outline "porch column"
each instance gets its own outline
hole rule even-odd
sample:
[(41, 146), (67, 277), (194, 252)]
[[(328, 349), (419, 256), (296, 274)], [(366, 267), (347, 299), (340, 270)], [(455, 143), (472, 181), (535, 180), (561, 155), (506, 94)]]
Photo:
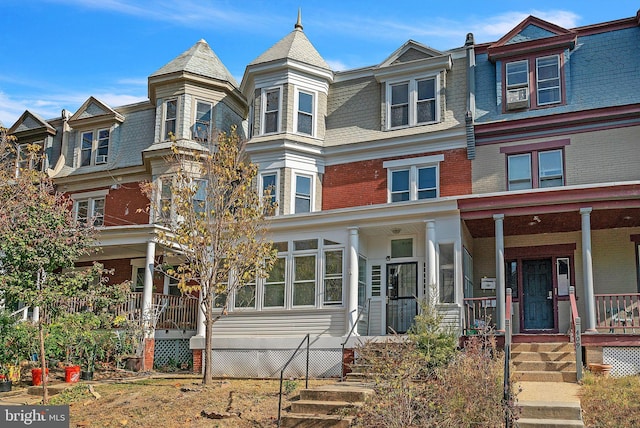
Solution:
[(153, 338), (155, 332), (152, 331), (152, 319), (153, 313), (152, 309), (153, 299), (153, 275), (154, 269), (155, 249), (156, 243), (152, 240), (147, 243), (145, 266), (144, 287), (142, 297), (142, 305), (143, 325), (146, 337)]
[(358, 280), (359, 268), (358, 264), (359, 242), (359, 230), (357, 226), (348, 228), (349, 233), (348, 264), (348, 274), (347, 311), (346, 315), (347, 319), (347, 331), (344, 333), (348, 335), (352, 328), (354, 328), (352, 335), (358, 335), (357, 331), (354, 327), (357, 321), (358, 311)]
[[(40, 317), (40, 307), (36, 306), (32, 308), (32, 319), (33, 323), (37, 323), (39, 321)], [(26, 314), (26, 311), (25, 312)]]
[(583, 275), (585, 300), (586, 318), (586, 332), (593, 333), (597, 333), (596, 326), (595, 303), (593, 277), (592, 256), (590, 215), (592, 211), (591, 207), (586, 208), (581, 208), (580, 212), (582, 220), (582, 253)]
[(504, 232), (503, 230), (504, 214), (497, 214), (493, 216), (495, 227), (495, 240), (496, 262), (496, 327), (498, 331), (505, 331), (505, 269), (504, 246)]
[(429, 304), (435, 304), (439, 303), (439, 290), (437, 284), (436, 248), (436, 224), (435, 220), (426, 220), (425, 236), (426, 250), (426, 285), (425, 283), (426, 291), (426, 299)]

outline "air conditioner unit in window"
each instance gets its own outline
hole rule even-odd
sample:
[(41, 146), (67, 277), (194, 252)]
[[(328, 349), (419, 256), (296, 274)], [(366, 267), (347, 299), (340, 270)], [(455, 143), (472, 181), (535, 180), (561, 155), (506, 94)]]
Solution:
[(95, 163), (98, 164), (103, 164), (107, 163), (107, 155), (98, 155), (97, 154)]
[(508, 88), (506, 96), (507, 100), (507, 110), (512, 110), (525, 108), (529, 108), (529, 92), (528, 87), (521, 87), (523, 88), (509, 89)]

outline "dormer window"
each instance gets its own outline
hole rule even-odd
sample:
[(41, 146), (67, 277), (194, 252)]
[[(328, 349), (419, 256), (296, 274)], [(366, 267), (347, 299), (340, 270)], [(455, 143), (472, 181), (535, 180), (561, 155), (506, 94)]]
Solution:
[(262, 133), (265, 134), (279, 132), (280, 126), (281, 95), (280, 97), (281, 89), (279, 88), (273, 88), (271, 89), (263, 90), (262, 103)]
[(390, 83), (387, 86), (387, 106), (388, 124), (387, 128), (390, 129), (433, 123), (438, 120), (437, 108), (438, 102), (437, 97), (438, 93), (437, 88), (437, 76), (435, 77), (410, 79), (405, 81)]
[(44, 144), (43, 140), (38, 142), (21, 144), (17, 147), (16, 166), (16, 176), (20, 176), (20, 171), (28, 169), (39, 171), (43, 171), (44, 157), (43, 150)]
[(196, 114), (195, 121), (193, 129), (193, 138), (198, 141), (208, 142), (211, 131), (212, 126), (211, 122), (212, 118), (212, 104), (210, 103), (197, 101), (196, 106)]
[(165, 101), (165, 109), (164, 132), (164, 136), (165, 140), (169, 140), (171, 135), (175, 136), (176, 132), (177, 112), (177, 100), (175, 99)]
[(99, 165), (107, 163), (108, 159), (109, 144), (110, 138), (110, 129), (100, 129), (96, 130), (86, 131), (81, 133), (80, 158), (80, 166), (84, 166)]
[[(560, 55), (545, 56), (509, 62), (505, 63), (506, 110), (517, 110), (541, 107), (562, 103), (561, 70)], [(530, 81), (536, 85), (533, 89)]]

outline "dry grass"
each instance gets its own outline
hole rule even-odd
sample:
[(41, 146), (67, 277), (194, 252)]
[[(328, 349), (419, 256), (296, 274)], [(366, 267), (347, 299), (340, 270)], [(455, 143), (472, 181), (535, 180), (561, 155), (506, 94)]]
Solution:
[(583, 419), (586, 427), (603, 428), (640, 427), (640, 421), (640, 384), (640, 377), (632, 376), (616, 378), (597, 376), (586, 371), (583, 385), (580, 392), (581, 406), (583, 410)]
[[(203, 386), (199, 379), (150, 379), (142, 381), (94, 385), (94, 389), (101, 398), (95, 398), (86, 387), (81, 385), (70, 390), (61, 397), (56, 397), (55, 402), (70, 402), (71, 427), (215, 427), (275, 427), (277, 416), (279, 382), (275, 380), (217, 380), (211, 385)], [(289, 406), (291, 399), (296, 399), (300, 388), (304, 386), (304, 380), (296, 382), (298, 387), (283, 397), (283, 409)], [(310, 380), (310, 387), (336, 382), (331, 380)], [(204, 415), (229, 414), (227, 419), (210, 419)], [(293, 388), (290, 382), (289, 389)]]

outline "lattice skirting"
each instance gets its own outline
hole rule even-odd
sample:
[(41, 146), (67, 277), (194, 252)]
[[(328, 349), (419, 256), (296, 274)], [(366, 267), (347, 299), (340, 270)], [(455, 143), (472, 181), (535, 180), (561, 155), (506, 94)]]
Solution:
[[(292, 355), (295, 349), (221, 349), (212, 351), (212, 371), (214, 376), (246, 378), (279, 378), (281, 369)], [(316, 348), (309, 351), (309, 377), (318, 378), (339, 377), (341, 368), (341, 349), (326, 349)], [(284, 378), (304, 378), (306, 369), (306, 349), (298, 352), (284, 373)]]
[(635, 375), (640, 373), (640, 347), (603, 347), (603, 363), (612, 365), (611, 374), (613, 376), (620, 376)]
[(192, 360), (192, 352), (189, 347), (189, 339), (155, 339), (154, 360), (154, 365), (159, 366), (165, 366), (170, 360), (170, 359), (179, 364), (186, 363), (190, 363)]

